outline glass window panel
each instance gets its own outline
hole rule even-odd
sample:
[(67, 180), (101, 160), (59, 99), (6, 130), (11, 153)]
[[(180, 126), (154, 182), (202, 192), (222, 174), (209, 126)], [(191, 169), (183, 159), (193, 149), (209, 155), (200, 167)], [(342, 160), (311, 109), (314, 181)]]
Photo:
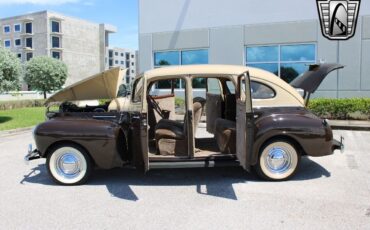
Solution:
[(32, 38), (26, 38), (26, 47), (31, 48), (32, 48)]
[(198, 89), (206, 89), (206, 78), (194, 78), (192, 81), (192, 85), (195, 90), (195, 88)]
[(246, 56), (247, 60), (245, 61), (250, 62), (273, 62), (278, 61), (279, 57), (279, 55), (278, 46), (262, 46), (258, 47), (247, 47), (247, 52), (246, 50), (247, 55)]
[[(161, 80), (157, 82), (156, 83), (156, 89), (172, 89), (171, 83), (172, 84), (174, 84), (174, 88), (177, 89), (181, 88), (180, 87), (180, 79), (177, 79), (173, 80)], [(181, 83), (184, 85), (184, 82)], [(181, 81), (183, 81), (182, 78)]]
[(60, 59), (60, 52), (54, 51), (52, 53), (52, 57), (56, 59)]
[(229, 81), (227, 81), (226, 84), (230, 93), (233, 94), (235, 94), (235, 86), (233, 82)]
[(208, 78), (207, 82), (208, 88), (208, 93), (214, 94), (217, 95), (221, 95), (220, 81), (218, 79), (214, 78)]
[(6, 47), (10, 47), (11, 45), (11, 41), (9, 40), (5, 40), (4, 43), (5, 48)]
[(315, 45), (313, 44), (306, 44), (304, 45), (291, 45), (281, 46), (281, 61), (315, 61)]
[(15, 39), (15, 46), (21, 46), (21, 39)]
[(132, 102), (136, 103), (141, 102), (142, 102), (143, 90), (143, 78), (139, 78), (141, 79), (136, 80), (133, 87), (134, 91), (133, 89)]
[(20, 32), (21, 30), (21, 25), (19, 24), (15, 24), (14, 27), (14, 31), (16, 32)]
[(154, 55), (154, 60), (155, 66), (175, 65), (179, 65), (180, 63), (179, 52), (177, 51), (172, 51), (168, 52), (156, 52)]
[(32, 23), (26, 23), (26, 27), (25, 25), (26, 29), (26, 33), (27, 33), (31, 34), (32, 32)]
[(273, 89), (266, 85), (258, 82), (252, 81), (251, 82), (251, 89), (252, 99), (267, 99), (274, 98), (275, 96), (275, 92)]
[(248, 66), (262, 69), (270, 72), (276, 75), (278, 75), (278, 71), (279, 67), (278, 68), (278, 63), (259, 63), (257, 64), (248, 64)]
[(281, 73), (281, 78), (287, 82), (289, 83), (297, 77), (308, 70), (309, 66), (307, 65), (312, 64), (314, 64), (314, 62), (310, 63), (289, 63), (281, 64), (281, 68), (280, 69)]
[(60, 46), (60, 41), (59, 37), (52, 37), (52, 48), (59, 48)]
[(208, 64), (208, 50), (193, 50), (189, 51), (182, 51), (181, 56), (182, 54), (182, 65), (197, 64)]
[(60, 23), (56, 21), (52, 21), (52, 32), (57, 33), (61, 32), (60, 31)]

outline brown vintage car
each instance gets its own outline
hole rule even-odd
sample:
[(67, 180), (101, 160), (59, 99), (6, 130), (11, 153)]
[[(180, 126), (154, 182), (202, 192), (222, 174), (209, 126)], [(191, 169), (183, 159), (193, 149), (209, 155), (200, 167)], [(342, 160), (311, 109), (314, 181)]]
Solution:
[[(332, 131), (327, 121), (319, 118), (310, 112), (305, 105), (323, 80), (331, 71), (344, 67), (337, 64), (310, 65), (309, 70), (289, 84), (269, 72), (259, 69), (242, 66), (214, 65), (196, 65), (161, 68), (148, 71), (138, 76), (134, 81), (131, 95), (126, 97), (116, 97), (124, 71), (117, 67), (70, 86), (51, 96), (47, 101), (47, 121), (38, 125), (33, 132), (37, 150), (31, 147), (26, 157), (27, 161), (39, 158), (46, 158), (46, 164), (49, 174), (57, 183), (69, 185), (85, 183), (94, 167), (109, 169), (116, 167), (134, 167), (143, 171), (164, 167), (209, 167), (231, 165), (241, 166), (248, 171), (254, 169), (261, 178), (276, 181), (285, 180), (293, 176), (299, 165), (301, 156), (326, 156), (343, 147), (342, 141), (333, 140)], [(109, 99), (106, 104), (92, 106), (84, 105), (84, 101), (93, 99)], [(301, 89), (302, 93), (297, 92), (297, 88)], [(54, 111), (56, 104), (58, 109)]]

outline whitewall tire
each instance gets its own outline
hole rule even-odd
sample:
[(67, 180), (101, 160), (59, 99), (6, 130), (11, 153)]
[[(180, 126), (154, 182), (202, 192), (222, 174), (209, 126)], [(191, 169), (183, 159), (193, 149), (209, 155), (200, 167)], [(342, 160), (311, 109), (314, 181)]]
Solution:
[(261, 150), (259, 156), (258, 162), (255, 168), (258, 175), (262, 178), (268, 180), (279, 181), (286, 180), (292, 177), (296, 172), (298, 168), (300, 161), (300, 155), (295, 146), (289, 142), (285, 140), (273, 140), (264, 145)]
[(51, 149), (47, 157), (46, 165), (47, 165), (48, 172), (55, 182), (59, 184), (66, 185), (74, 185), (81, 184), (85, 183), (91, 174), (92, 166), (91, 160), (89, 156), (84, 149), (76, 145), (70, 144), (61, 144)]

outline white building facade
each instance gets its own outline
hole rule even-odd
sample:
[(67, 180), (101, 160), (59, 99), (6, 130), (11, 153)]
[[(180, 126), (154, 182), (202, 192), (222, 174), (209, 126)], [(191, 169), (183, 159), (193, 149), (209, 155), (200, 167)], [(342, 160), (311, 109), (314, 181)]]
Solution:
[(342, 98), (347, 97), (370, 97), (370, 1), (361, 1), (360, 15), (355, 36), (347, 41), (331, 41), (322, 36), (316, 1), (298, 0), (235, 0), (225, 1), (203, 0), (139, 0), (139, 72), (166, 65), (207, 64), (230, 64), (254, 66), (268, 70), (287, 81), (291, 80), (307, 70), (309, 64), (321, 62), (340, 63), (346, 66), (344, 69), (334, 72), (327, 77), (315, 94), (316, 97)]

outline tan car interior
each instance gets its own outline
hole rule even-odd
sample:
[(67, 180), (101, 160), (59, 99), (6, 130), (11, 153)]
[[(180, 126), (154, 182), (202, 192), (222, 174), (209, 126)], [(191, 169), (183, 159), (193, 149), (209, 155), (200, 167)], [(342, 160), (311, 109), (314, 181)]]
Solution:
[[(148, 88), (148, 118), (149, 132), (148, 138), (150, 157), (183, 157), (187, 158), (190, 154), (194, 154), (194, 157), (208, 157), (215, 154), (235, 154), (236, 150), (236, 133), (235, 117), (236, 111), (235, 90), (228, 88), (227, 79), (223, 78), (204, 78), (204, 85), (207, 89), (206, 98), (200, 97), (196, 97), (192, 100), (193, 128), (193, 135), (195, 140), (194, 153), (189, 153), (189, 128), (185, 103), (182, 108), (175, 104), (176, 96), (176, 89), (179, 79), (164, 80), (168, 88), (162, 90), (161, 95), (158, 95), (161, 90), (155, 90), (158, 81), (150, 84)], [(197, 138), (196, 134), (199, 127), (203, 127), (210, 134), (208, 138)], [(210, 81), (219, 86), (218, 91), (208, 89)], [(195, 82), (193, 78), (193, 88)], [(234, 84), (230, 80), (228, 83)]]

